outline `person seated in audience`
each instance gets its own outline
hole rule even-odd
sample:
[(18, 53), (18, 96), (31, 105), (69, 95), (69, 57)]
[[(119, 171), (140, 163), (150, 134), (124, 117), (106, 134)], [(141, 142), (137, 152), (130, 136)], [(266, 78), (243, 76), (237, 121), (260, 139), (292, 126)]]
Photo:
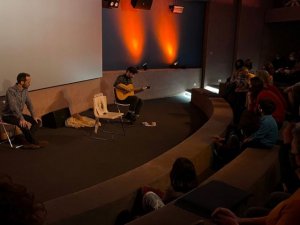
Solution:
[(296, 120), (299, 120), (300, 114), (300, 110), (299, 112), (300, 106), (300, 82), (299, 82), (295, 84), (286, 88), (284, 91), (287, 94), (291, 110), (292, 118)]
[(233, 125), (229, 125), (226, 130), (225, 137), (215, 136), (211, 137), (213, 138), (212, 150), (213, 148), (213, 169), (217, 170), (219, 169), (228, 163), (237, 156), (240, 152), (240, 144), (241, 136), (240, 131), (237, 127)]
[(242, 59), (237, 59), (235, 62), (235, 70), (232, 74), (228, 79), (228, 80), (230, 83), (234, 83), (238, 74), (240, 71), (244, 66), (244, 60)]
[(33, 194), (29, 193), (25, 187), (21, 185), (15, 183), (7, 176), (1, 176), (0, 179), (0, 224), (7, 225), (39, 225), (43, 224), (46, 216), (46, 211), (45, 207), (41, 204), (35, 202)]
[(274, 118), (273, 118), (272, 114), (275, 110), (276, 107), (273, 101), (269, 99), (262, 99), (260, 100), (259, 100), (257, 108), (260, 115), (260, 124), (258, 130), (248, 137), (243, 140), (242, 146), (242, 150), (246, 149), (247, 147), (262, 148), (271, 148), (276, 144), (278, 137), (278, 129), (277, 124)]
[(300, 150), (300, 129), (299, 124), (295, 124), (294, 122), (288, 122), (284, 128), (282, 134), (283, 142), (280, 149), (279, 153), (279, 157), (281, 177), (284, 192), (292, 193), (300, 187), (300, 154), (299, 156)]
[[(277, 205), (269, 212), (265, 216), (261, 216), (252, 218), (241, 218), (237, 216), (231, 211), (225, 208), (217, 208), (212, 214), (212, 218), (214, 222), (218, 225), (281, 225), (299, 225), (300, 217), (300, 188), (298, 188), (291, 196), (281, 202)], [(292, 155), (292, 160), (295, 166), (294, 172), (299, 180), (300, 176), (300, 128), (296, 127), (292, 132), (292, 136), (289, 134), (285, 135), (287, 139), (286, 141), (291, 143), (290, 147)], [(288, 128), (288, 133), (290, 133), (291, 129), (292, 128)]]
[(249, 137), (257, 131), (260, 125), (260, 116), (256, 113), (246, 110), (242, 114), (238, 125), (230, 125), (228, 126), (224, 137), (217, 136), (213, 136), (213, 142), (212, 146), (213, 150), (213, 169), (217, 170), (224, 166), (241, 153), (241, 143), (245, 138)]
[(244, 67), (246, 67), (247, 68), (249, 72), (248, 75), (249, 79), (255, 76), (254, 72), (252, 71), (253, 67), (253, 62), (252, 64), (251, 58), (250, 60), (249, 58), (245, 60), (244, 63)]
[(296, 52), (291, 52), (287, 58), (284, 62), (283, 66), (277, 69), (276, 72), (276, 81), (277, 81), (290, 85), (294, 84), (295, 82), (299, 82), (300, 80), (299, 76), (300, 70), (300, 62), (298, 59), (298, 54), (297, 56)]
[(285, 109), (283, 104), (279, 97), (275, 94), (269, 90), (266, 89), (262, 80), (258, 77), (254, 77), (250, 79), (250, 87), (248, 95), (248, 103), (247, 101), (248, 106), (247, 107), (249, 111), (257, 112), (258, 108), (258, 102), (263, 99), (267, 99), (272, 100), (275, 104), (276, 107), (274, 113), (273, 111), (272, 115), (276, 121), (279, 128), (281, 127), (285, 118)]
[(272, 63), (273, 62), (266, 62), (263, 67), (263, 70), (265, 70), (269, 73), (270, 77), (271, 83), (273, 83), (273, 79), (275, 79), (273, 77), (275, 73), (275, 69)]
[(256, 76), (260, 78), (263, 82), (264, 84), (264, 88), (267, 90), (269, 90), (278, 96), (285, 108), (286, 110), (288, 106), (286, 99), (281, 92), (277, 87), (272, 84), (272, 76), (267, 72), (269, 71), (263, 70), (259, 70), (256, 72)]
[(235, 98), (234, 96), (234, 101), (232, 101), (231, 106), (233, 111), (234, 117), (234, 123), (237, 124), (238, 124), (242, 112), (246, 109), (246, 105), (247, 93), (249, 89), (249, 77), (250, 79), (249, 71), (246, 67), (242, 67), (244, 68), (240, 69), (236, 77), (235, 84), (235, 88), (234, 92)]
[(145, 212), (149, 212), (158, 209), (162, 207), (166, 204), (191, 190), (198, 186), (198, 182), (195, 168), (191, 160), (184, 157), (177, 158), (173, 164), (172, 169), (170, 173), (170, 185), (164, 193), (158, 190), (158, 194), (157, 191), (153, 189), (149, 188), (143, 188), (143, 197), (142, 202), (143, 208)]

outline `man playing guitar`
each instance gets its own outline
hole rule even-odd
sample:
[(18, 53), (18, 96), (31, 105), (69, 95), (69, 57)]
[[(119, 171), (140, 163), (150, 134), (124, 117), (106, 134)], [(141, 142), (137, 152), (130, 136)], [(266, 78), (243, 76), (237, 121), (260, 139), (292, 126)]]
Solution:
[(128, 113), (124, 117), (132, 122), (134, 122), (139, 115), (139, 113), (143, 103), (141, 99), (136, 96), (135, 94), (149, 88), (149, 86), (136, 89), (134, 88), (133, 84), (132, 79), (137, 72), (138, 74), (138, 70), (134, 67), (128, 67), (125, 74), (119, 75), (116, 80), (114, 84), (116, 100), (117, 102), (125, 104), (130, 104)]

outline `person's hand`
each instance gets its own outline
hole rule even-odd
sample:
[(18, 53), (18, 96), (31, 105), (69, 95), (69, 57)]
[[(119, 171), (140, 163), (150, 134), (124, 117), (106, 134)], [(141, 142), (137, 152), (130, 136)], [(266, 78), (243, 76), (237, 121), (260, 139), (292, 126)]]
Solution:
[(295, 123), (288, 123), (283, 129), (282, 133), (283, 143), (286, 144), (291, 144), (293, 137), (292, 130), (294, 129), (295, 125)]
[(229, 209), (223, 208), (217, 208), (212, 214), (211, 216), (214, 222), (220, 225), (239, 225), (238, 221), (238, 217), (231, 211)]
[(19, 124), (21, 127), (30, 129), (30, 125), (32, 125), (24, 119), (21, 119), (19, 122)]
[(215, 143), (219, 143), (219, 144), (225, 141), (225, 138), (223, 138), (219, 136), (212, 136), (212, 141)]
[(244, 139), (243, 142), (244, 143), (250, 142), (252, 139), (252, 137), (248, 137)]
[(285, 94), (286, 93), (291, 92), (293, 88), (293, 86), (291, 86), (284, 89)]
[(34, 118), (34, 119), (38, 125), (40, 128), (42, 124), (42, 122), (41, 118), (38, 117)]

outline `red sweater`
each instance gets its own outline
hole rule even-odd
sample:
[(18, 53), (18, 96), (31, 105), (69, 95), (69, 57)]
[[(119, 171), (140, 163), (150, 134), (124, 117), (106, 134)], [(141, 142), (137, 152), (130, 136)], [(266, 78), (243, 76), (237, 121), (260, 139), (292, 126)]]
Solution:
[(259, 101), (264, 99), (268, 99), (272, 100), (275, 104), (276, 106), (276, 108), (272, 115), (276, 121), (276, 122), (282, 124), (285, 118), (285, 108), (282, 102), (278, 96), (271, 91), (266, 89), (263, 89), (258, 95), (256, 99), (252, 100), (252, 104), (249, 106), (249, 110), (252, 111), (256, 111), (257, 109), (258, 103)]
[(288, 105), (286, 100), (283, 95), (277, 87), (273, 85), (267, 85), (266, 89), (271, 91), (272, 92), (277, 95), (282, 102), (285, 108), (286, 110)]

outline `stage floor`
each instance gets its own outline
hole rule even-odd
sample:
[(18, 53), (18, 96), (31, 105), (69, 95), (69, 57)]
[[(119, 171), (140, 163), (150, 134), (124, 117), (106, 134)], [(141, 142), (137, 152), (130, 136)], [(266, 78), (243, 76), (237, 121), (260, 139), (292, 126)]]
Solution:
[[(94, 128), (59, 128), (55, 129), (45, 128), (41, 128), (37, 135), (40, 140), (45, 140), (49, 141), (49, 145), (43, 149), (33, 150), (11, 150), (7, 144), (0, 145), (0, 173), (10, 175), (15, 182), (25, 185), (30, 191), (34, 193), (38, 201), (46, 201), (70, 193), (78, 191), (119, 175), (127, 171), (137, 167), (156, 157), (182, 141), (205, 123), (207, 119), (201, 111), (189, 103), (189, 99), (179, 96), (145, 101), (139, 120), (133, 126), (125, 124), (126, 136), (115, 136), (114, 140), (110, 141), (96, 140), (91, 138), (90, 134)], [(145, 121), (158, 123), (156, 127), (146, 127), (141, 123)], [(122, 130), (120, 124), (112, 123), (109, 128)]]

